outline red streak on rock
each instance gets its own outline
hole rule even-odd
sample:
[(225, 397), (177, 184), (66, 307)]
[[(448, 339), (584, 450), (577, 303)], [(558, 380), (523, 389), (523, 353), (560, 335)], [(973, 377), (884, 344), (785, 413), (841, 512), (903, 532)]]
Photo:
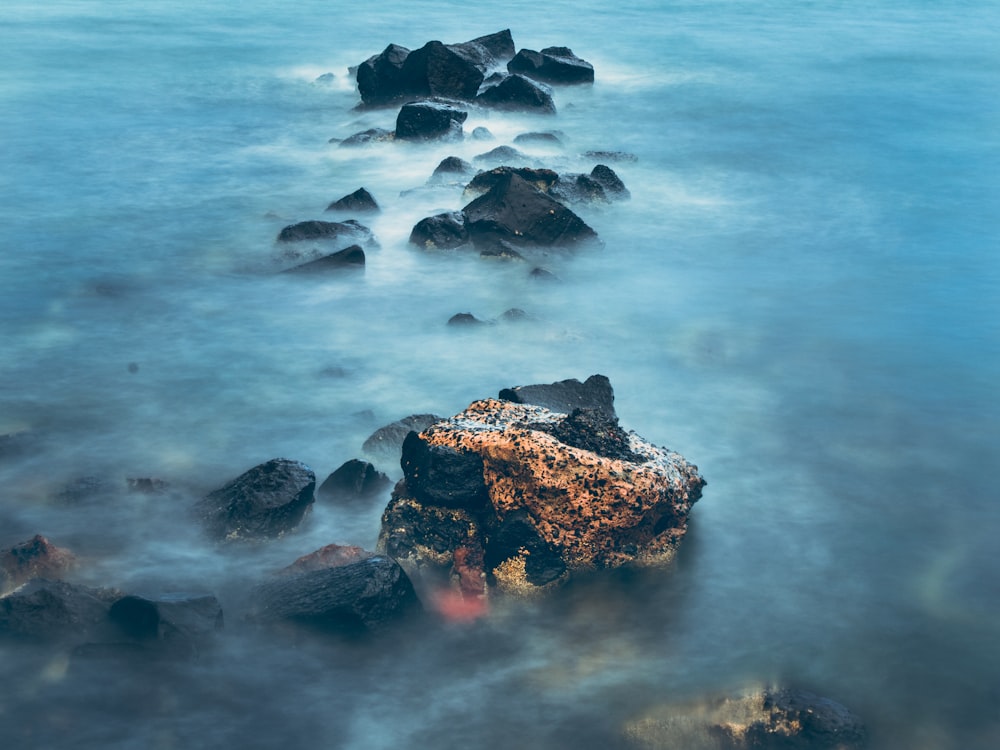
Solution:
[(488, 615), (488, 605), (486, 599), (482, 597), (464, 597), (461, 592), (448, 589), (440, 589), (430, 596), (432, 608), (448, 622), (472, 622)]

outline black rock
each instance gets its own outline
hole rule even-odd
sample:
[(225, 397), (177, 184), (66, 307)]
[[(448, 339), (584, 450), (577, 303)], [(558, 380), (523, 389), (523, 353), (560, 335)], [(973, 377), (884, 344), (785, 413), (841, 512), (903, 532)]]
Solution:
[(32, 641), (84, 641), (100, 634), (106, 636), (109, 629), (108, 613), (113, 602), (121, 596), (121, 592), (105, 589), (97, 589), (56, 580), (36, 578), (14, 592), (0, 599), (0, 635)]
[(409, 140), (425, 140), (447, 138), (460, 138), (462, 134), (462, 124), (467, 118), (467, 112), (444, 102), (421, 101), (404, 104), (397, 115), (395, 135), (396, 139)]
[(377, 495), (389, 489), (391, 482), (387, 475), (379, 471), (370, 463), (356, 459), (350, 459), (328, 476), (317, 491), (317, 495), (325, 499), (360, 500), (367, 499)]
[(469, 242), (469, 234), (465, 225), (465, 216), (460, 212), (447, 212), (423, 219), (416, 224), (410, 234), (409, 242), (428, 249), (450, 249), (458, 247)]
[(566, 573), (566, 566), (557, 550), (550, 544), (544, 540), (532, 522), (526, 510), (520, 509), (508, 515), (488, 533), (485, 546), (484, 566), (486, 571), (492, 570), (509, 558), (515, 558), (527, 551), (525, 571), (528, 582), (539, 587), (558, 579)]
[(479, 319), (470, 313), (457, 313), (447, 320), (447, 326), (464, 327), (484, 325), (485, 321)]
[(529, 132), (517, 135), (513, 140), (514, 143), (523, 144), (557, 145), (561, 144), (561, 139), (556, 133), (550, 132)]
[(411, 431), (420, 432), (443, 418), (433, 414), (415, 414), (403, 418), (380, 428), (367, 438), (362, 447), (365, 452), (376, 454), (394, 454), (397, 458), (405, 439)]
[(515, 174), (545, 193), (559, 180), (559, 174), (550, 169), (540, 169), (525, 167), (500, 166), (492, 169), (480, 172), (469, 182), (465, 189), (466, 194), (481, 194), (487, 192), (500, 182), (509, 174)]
[(294, 242), (312, 240), (335, 241), (345, 241), (351, 244), (368, 244), (374, 239), (370, 229), (353, 220), (342, 222), (335, 222), (315, 220), (310, 220), (287, 226), (282, 229), (277, 238), (278, 242)]
[(549, 384), (518, 386), (501, 390), (498, 397), (502, 400), (545, 407), (559, 413), (570, 414), (577, 409), (587, 409), (594, 410), (608, 417), (617, 418), (614, 407), (614, 392), (609, 380), (606, 376), (595, 374), (582, 383), (576, 379), (569, 379)]
[(439, 181), (447, 178), (448, 175), (466, 176), (473, 171), (473, 166), (468, 162), (456, 156), (449, 156), (442, 160), (435, 169), (432, 175), (432, 180)]
[(584, 153), (584, 157), (591, 159), (602, 161), (625, 162), (634, 162), (638, 161), (638, 157), (634, 154), (620, 151), (592, 150)]
[(279, 458), (254, 467), (223, 487), (209, 494), (195, 506), (209, 534), (217, 540), (258, 539), (275, 538), (297, 527), (314, 500), (315, 476), (311, 469), (300, 462)]
[(479, 162), (487, 162), (495, 164), (501, 164), (505, 162), (518, 161), (523, 163), (532, 161), (531, 157), (516, 149), (507, 145), (502, 145), (491, 150), (473, 157), (474, 161)]
[(498, 240), (495, 245), (481, 249), (480, 256), (485, 259), (491, 259), (509, 261), (524, 261), (524, 256), (515, 249), (507, 242), (503, 240)]
[(598, 183), (603, 187), (605, 194), (611, 197), (626, 199), (630, 197), (630, 192), (616, 173), (609, 167), (603, 164), (597, 164), (590, 173), (590, 178)]
[(537, 52), (523, 48), (507, 65), (508, 72), (520, 73), (535, 79), (553, 84), (573, 84), (592, 83), (594, 79), (594, 70), (592, 65), (578, 57), (567, 47), (549, 47)]
[(370, 213), (380, 211), (379, 206), (371, 194), (363, 187), (362, 187), (352, 193), (341, 198), (331, 203), (325, 210), (335, 212), (359, 212)]
[(223, 627), (223, 611), (216, 597), (209, 595), (172, 595), (151, 599), (134, 595), (127, 595), (112, 603), (108, 616), (129, 639), (151, 646), (160, 647), (175, 651), (194, 653), (203, 645), (208, 644), (217, 631)]
[(605, 409), (575, 408), (566, 418), (555, 424), (538, 425), (538, 429), (554, 436), (562, 443), (614, 459), (637, 463), (641, 463), (645, 460), (630, 449), (628, 434), (619, 426), (617, 417), (606, 413)]
[(609, 203), (606, 192), (602, 184), (588, 175), (575, 174), (560, 175), (558, 183), (551, 189), (551, 194), (554, 198), (567, 203), (594, 202)]
[(471, 452), (462, 452), (450, 447), (431, 444), (412, 431), (403, 442), (401, 464), (406, 485), (412, 497), (423, 503), (445, 507), (460, 508), (475, 512), (486, 509), (489, 502), (483, 471), (483, 460), (478, 454)]
[(517, 175), (512, 173), (505, 175), (486, 193), (465, 206), (463, 211), (470, 236), (477, 247), (493, 247), (498, 240), (505, 240), (515, 246), (570, 246), (597, 239), (596, 233), (573, 212)]
[(421, 607), (409, 578), (395, 561), (386, 556), (373, 556), (358, 562), (315, 570), (292, 576), (284, 576), (259, 586), (254, 592), (256, 618), (263, 622), (284, 620), (338, 634), (357, 636), (383, 630), (421, 612)]
[(284, 273), (307, 274), (323, 273), (327, 271), (349, 268), (363, 269), (366, 261), (364, 250), (358, 245), (353, 245), (345, 249), (329, 255), (324, 256), (312, 261), (285, 270)]
[(384, 104), (402, 96), (408, 87), (403, 70), (403, 66), (410, 52), (407, 48), (391, 43), (383, 52), (368, 59), (357, 68), (356, 79), (362, 100), (367, 104)]
[(556, 114), (556, 109), (551, 92), (545, 85), (518, 74), (514, 74), (506, 77), (498, 83), (483, 89), (476, 98), (477, 103), (496, 109), (544, 114)]
[(529, 277), (534, 280), (546, 282), (553, 282), (559, 280), (557, 276), (547, 269), (540, 267), (535, 267), (529, 272)]
[[(743, 740), (746, 748), (759, 748), (770, 750), (851, 750), (864, 747), (867, 742), (867, 731), (861, 719), (844, 706), (832, 700), (807, 691), (787, 688), (772, 688), (764, 692), (764, 711), (769, 716), (767, 720), (752, 722), (745, 728)], [(789, 732), (786, 727), (793, 727), (794, 731)]]
[(340, 141), (338, 147), (353, 147), (370, 145), (374, 143), (384, 142), (392, 140), (394, 136), (393, 132), (382, 128), (371, 128), (352, 135), (347, 138)]

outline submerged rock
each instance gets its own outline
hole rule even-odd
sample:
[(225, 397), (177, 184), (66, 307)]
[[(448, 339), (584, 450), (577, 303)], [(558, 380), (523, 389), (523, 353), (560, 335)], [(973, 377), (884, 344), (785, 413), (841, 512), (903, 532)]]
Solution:
[(462, 135), (462, 125), (468, 117), (468, 112), (446, 103), (433, 101), (421, 101), (404, 104), (397, 115), (395, 135), (397, 140), (461, 139)]
[(354, 635), (381, 631), (419, 613), (422, 609), (409, 579), (400, 566), (390, 558), (376, 555), (356, 562), (311, 570), (295, 575), (284, 576), (261, 585), (254, 592), (254, 618), (262, 622), (287, 621), (339, 634)]
[(384, 426), (378, 429), (366, 439), (362, 446), (364, 451), (368, 453), (392, 456), (397, 460), (404, 440), (411, 431), (421, 432), (426, 429), (432, 424), (440, 420), (440, 416), (432, 414), (416, 414), (408, 416)]
[(326, 478), (317, 491), (318, 496), (333, 500), (339, 499), (348, 501), (368, 499), (388, 490), (392, 483), (388, 476), (376, 469), (371, 463), (352, 458), (343, 464)]
[(610, 417), (616, 417), (613, 388), (607, 376), (596, 374), (589, 377), (582, 383), (576, 379), (569, 379), (548, 384), (536, 384), (502, 389), (498, 395), (500, 399), (522, 404), (530, 404), (544, 407), (552, 411), (569, 414), (579, 409), (593, 410)]
[(323, 547), (299, 558), (295, 562), (278, 572), (282, 575), (294, 575), (311, 571), (346, 565), (373, 557), (375, 553), (367, 551), (360, 547), (343, 545), (330, 544)]
[(283, 273), (304, 274), (312, 274), (323, 273), (331, 270), (352, 269), (363, 269), (366, 262), (365, 252), (360, 245), (352, 245), (347, 248), (285, 270)]
[(484, 88), (476, 98), (477, 103), (500, 110), (544, 114), (556, 114), (556, 108), (551, 91), (545, 84), (539, 83), (519, 74), (515, 74), (504, 77), (497, 83)]
[(512, 73), (519, 73), (534, 79), (552, 84), (573, 84), (594, 83), (594, 69), (590, 63), (578, 57), (568, 47), (547, 47), (538, 52), (527, 49), (520, 50), (515, 57), (508, 62), (507, 69)]
[(468, 243), (471, 238), (465, 225), (465, 215), (460, 212), (447, 212), (426, 218), (418, 222), (411, 231), (409, 242), (427, 249), (453, 249)]
[(327, 207), (326, 211), (331, 212), (358, 212), (371, 213), (380, 211), (378, 204), (370, 193), (363, 186), (355, 191), (333, 202)]
[(380, 143), (393, 140), (394, 136), (394, 132), (381, 128), (371, 128), (357, 133), (356, 133), (344, 139), (338, 143), (338, 147), (350, 147), (367, 146), (376, 143)]
[(35, 535), (32, 539), (0, 552), (0, 596), (33, 578), (57, 579), (76, 565), (76, 558), (70, 551), (56, 546), (43, 536)]
[(574, 571), (636, 565), (661, 565), (670, 561), (686, 531), (686, 517), (705, 484), (696, 467), (677, 454), (652, 445), (619, 427), (608, 394), (603, 394), (603, 380), (590, 383), (600, 409), (557, 412), (538, 406), (491, 399), (475, 402), (462, 413), (405, 438), (401, 463), (404, 473), (383, 516), (378, 550), (396, 558), (410, 573), (429, 579), (429, 587), (461, 579), (455, 566), (459, 546), (468, 589), (469, 559), (482, 559), (483, 596), (490, 587), (520, 594), (531, 594), (564, 579)]
[(279, 458), (256, 466), (222, 487), (214, 491), (196, 504), (195, 509), (200, 516), (209, 535), (220, 541), (269, 539), (278, 537), (296, 528), (314, 501), (315, 476), (312, 470), (300, 462)]
[(316, 220), (308, 220), (284, 227), (277, 237), (277, 242), (297, 242), (311, 240), (338, 241), (346, 241), (351, 244), (367, 244), (373, 241), (374, 237), (370, 229), (356, 221), (335, 222)]
[(14, 592), (0, 598), (0, 635), (36, 642), (83, 642), (94, 637), (112, 635), (108, 614), (112, 603), (123, 596), (120, 591), (109, 589), (98, 589), (69, 583), (64, 581), (35, 578)]
[(861, 720), (842, 704), (806, 691), (775, 687), (755, 687), (737, 694), (706, 699), (697, 703), (661, 706), (628, 723), (623, 731), (629, 747), (645, 750), (671, 750), (682, 747), (714, 748), (718, 750), (858, 750), (866, 745), (867, 732)]
[(111, 605), (108, 616), (131, 641), (153, 648), (171, 652), (194, 654), (203, 646), (208, 645), (224, 623), (223, 610), (217, 598), (211, 595), (172, 594), (154, 598), (132, 595), (123, 596)]

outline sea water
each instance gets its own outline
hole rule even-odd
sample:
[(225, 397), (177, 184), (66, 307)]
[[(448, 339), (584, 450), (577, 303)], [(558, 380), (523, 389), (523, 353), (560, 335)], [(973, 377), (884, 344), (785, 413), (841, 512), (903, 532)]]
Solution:
[[(81, 674), (57, 654), (41, 663), (18, 646), (0, 645), (0, 738), (23, 747), (610, 747), (620, 743), (622, 725), (652, 707), (767, 680), (806, 687), (847, 704), (868, 722), (874, 748), (940, 750), (996, 747), (1000, 740), (1000, 573), (995, 562), (1000, 324), (1000, 148), (1000, 7), (986, 1), (505, 3), (389, 2), (351, 8), (316, 2), (4, 2), (0, 20), (0, 435), (9, 435), (0, 459), (0, 549), (42, 533), (82, 558), (73, 580), (131, 591), (210, 590), (227, 607), (227, 630), (217, 653), (147, 676), (111, 663)], [(298, 556), (330, 542), (374, 547), (382, 502), (357, 510), (318, 505), (300, 532), (260, 548), (214, 549), (184, 511), (198, 497), (273, 456), (304, 460), (321, 478), (360, 451), (375, 427), (414, 412), (454, 413), (504, 387), (596, 374), (611, 378), (622, 425), (695, 461), (708, 481), (675, 568), (653, 576), (598, 578), (543, 603), (503, 606), (478, 625), (449, 626), (369, 647), (259, 633), (242, 622), (240, 591)], [(488, 127), (497, 141), (342, 149), (330, 142), (370, 127), (392, 128), (396, 110), (362, 110), (349, 69), (392, 42), (414, 49), (433, 39), (454, 43), (510, 27), (517, 47), (568, 46), (596, 67), (595, 85), (556, 90), (556, 117), (472, 112), (465, 128)], [(589, 150), (627, 151), (637, 160), (611, 163), (631, 191), (631, 201), (577, 207), (605, 245), (540, 259), (558, 282), (538, 283), (527, 264), (423, 250), (406, 242), (419, 218), (463, 205), (461, 190), (425, 187), (434, 166), (448, 154), (468, 158), (536, 130), (560, 130), (561, 147), (522, 149), (559, 172), (590, 171)], [(321, 217), (326, 204), (364, 185), (381, 204), (364, 273), (317, 279), (278, 275), (293, 262), (274, 241), (283, 225)], [(445, 324), (458, 311), (489, 320), (514, 307), (531, 319), (460, 331)], [(124, 493), (126, 477), (154, 477), (170, 483), (166, 496)]]

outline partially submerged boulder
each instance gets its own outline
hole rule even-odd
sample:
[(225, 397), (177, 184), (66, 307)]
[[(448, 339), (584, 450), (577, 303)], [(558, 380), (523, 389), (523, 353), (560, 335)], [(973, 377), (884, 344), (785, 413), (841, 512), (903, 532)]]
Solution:
[(363, 269), (366, 262), (365, 252), (360, 245), (351, 245), (343, 250), (312, 260), (285, 270), (284, 273), (302, 274), (306, 275), (319, 274), (332, 270), (353, 269)]
[(596, 374), (589, 377), (582, 383), (576, 379), (569, 379), (548, 384), (536, 384), (502, 389), (498, 395), (500, 399), (522, 404), (530, 404), (544, 407), (552, 411), (569, 414), (578, 409), (593, 410), (611, 417), (616, 417), (613, 388), (607, 376)]
[(404, 104), (399, 111), (396, 122), (395, 136), (397, 140), (461, 139), (462, 135), (462, 125), (468, 117), (468, 112), (450, 104), (436, 101), (420, 101)]
[(660, 706), (626, 724), (624, 735), (629, 747), (645, 750), (670, 750), (683, 747), (715, 748), (719, 750), (858, 750), (866, 745), (867, 732), (863, 722), (842, 704), (807, 691), (760, 685), (732, 695), (710, 698), (696, 703)]
[(470, 238), (465, 223), (465, 216), (460, 211), (442, 213), (422, 219), (413, 227), (408, 242), (427, 249), (452, 249), (468, 243)]
[(121, 592), (111, 589), (98, 589), (74, 584), (59, 580), (35, 578), (16, 591), (0, 599), (0, 635), (35, 642), (81, 642), (110, 633), (109, 611), (112, 603), (123, 596)]
[(556, 114), (556, 109), (551, 90), (547, 86), (517, 73), (502, 78), (499, 82), (483, 89), (475, 99), (479, 104), (496, 109), (541, 114)]
[(355, 191), (333, 202), (327, 207), (326, 211), (331, 212), (348, 212), (371, 213), (380, 211), (378, 204), (368, 190), (362, 187)]
[(411, 431), (421, 432), (442, 417), (432, 414), (414, 414), (395, 421), (378, 429), (365, 440), (362, 447), (365, 452), (385, 456), (392, 456), (398, 460), (403, 441)]
[(312, 470), (303, 463), (282, 458), (277, 458), (256, 466), (207, 496), (196, 504), (195, 508), (210, 536), (220, 541), (271, 539), (278, 537), (296, 528), (314, 501), (315, 476)]
[(523, 48), (506, 66), (511, 73), (519, 73), (537, 80), (559, 85), (593, 83), (594, 79), (594, 69), (590, 63), (578, 57), (568, 47), (547, 47), (538, 52)]
[[(464, 412), (405, 438), (401, 463), (404, 473), (383, 516), (378, 550), (395, 558), (412, 574), (429, 587), (461, 583), (464, 592), (470, 591), (470, 560), (481, 560), (479, 597), (492, 588), (529, 595), (567, 578), (573, 571), (669, 563), (686, 531), (687, 515), (705, 483), (695, 467), (678, 454), (652, 445), (620, 427), (607, 398), (598, 398), (601, 408), (555, 412), (540, 406), (490, 399), (474, 402)], [(602, 383), (594, 382), (593, 391), (600, 391)]]
[(35, 535), (32, 539), (0, 552), (0, 596), (33, 578), (57, 579), (76, 565), (76, 559), (70, 551), (56, 546), (43, 536)]
[(349, 136), (338, 143), (338, 147), (349, 147), (369, 146), (376, 143), (381, 143), (393, 140), (394, 136), (394, 132), (383, 128), (370, 128)]
[(465, 189), (465, 195), (479, 195), (489, 191), (508, 174), (515, 174), (543, 192), (547, 192), (559, 179), (559, 174), (552, 169), (524, 167), (500, 166), (495, 168), (479, 172), (467, 185)]
[(195, 654), (202, 647), (209, 644), (218, 631), (223, 628), (224, 620), (222, 608), (216, 596), (205, 594), (170, 594), (149, 598), (137, 595), (126, 595), (116, 600), (109, 609), (108, 616), (129, 639), (144, 646), (177, 653)]
[(354, 220), (348, 220), (344, 222), (335, 222), (316, 220), (308, 220), (284, 227), (280, 232), (277, 238), (278, 242), (290, 242), (313, 241), (317, 240), (343, 242), (347, 244), (367, 244), (375, 240), (370, 229)]
[(392, 483), (388, 476), (377, 470), (375, 466), (368, 462), (357, 459), (350, 459), (339, 467), (322, 483), (317, 491), (317, 495), (326, 499), (351, 501), (369, 499), (389, 489)]
[(299, 558), (290, 565), (279, 571), (279, 575), (295, 575), (307, 572), (346, 565), (373, 557), (375, 553), (367, 551), (357, 546), (330, 544)]

